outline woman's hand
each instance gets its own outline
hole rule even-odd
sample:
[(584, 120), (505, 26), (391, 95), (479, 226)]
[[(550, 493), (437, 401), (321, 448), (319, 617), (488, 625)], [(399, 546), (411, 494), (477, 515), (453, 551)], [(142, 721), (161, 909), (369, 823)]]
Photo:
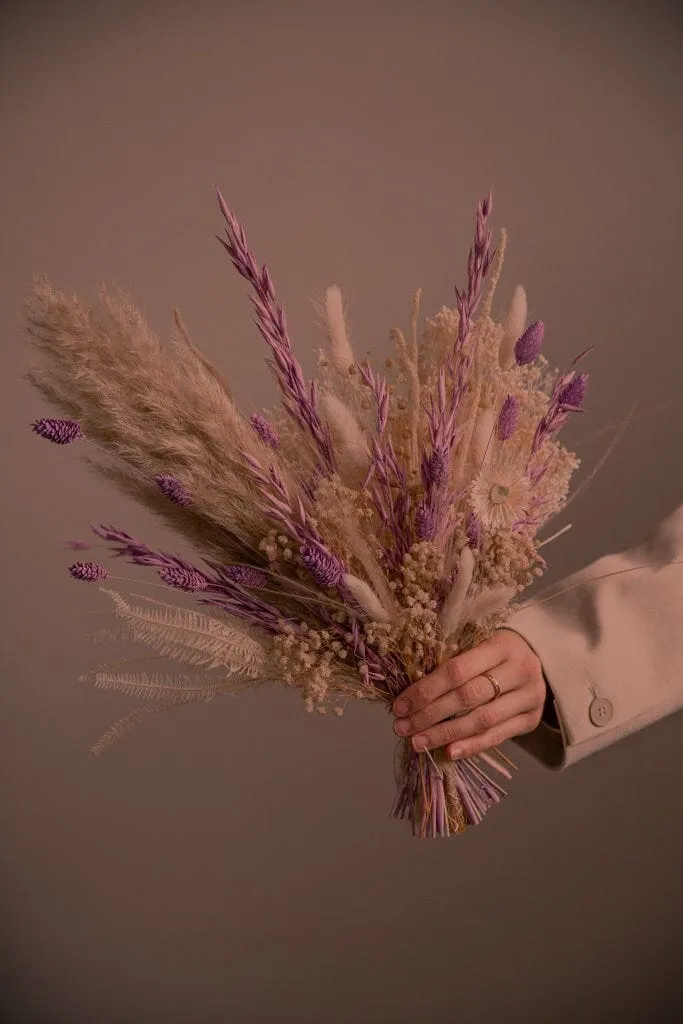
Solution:
[[(447, 747), (446, 754), (451, 758), (468, 757), (499, 745), (507, 739), (533, 731), (540, 724), (546, 693), (546, 685), (539, 658), (519, 635), (502, 628), (488, 640), (446, 662), (431, 673), (407, 688), (394, 702), (394, 730), (398, 736), (411, 737), (414, 749), (423, 750)], [(485, 675), (489, 671), (501, 687), (497, 697), (492, 683)], [(450, 721), (452, 715), (462, 716)]]

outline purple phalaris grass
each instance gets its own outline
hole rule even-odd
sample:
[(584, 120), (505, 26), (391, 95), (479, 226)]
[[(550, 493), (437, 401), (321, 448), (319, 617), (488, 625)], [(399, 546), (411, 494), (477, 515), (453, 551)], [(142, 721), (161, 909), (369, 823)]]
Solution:
[(72, 443), (76, 440), (85, 437), (77, 421), (65, 419), (41, 418), (32, 424), (33, 431), (40, 436), (56, 444), (63, 445)]

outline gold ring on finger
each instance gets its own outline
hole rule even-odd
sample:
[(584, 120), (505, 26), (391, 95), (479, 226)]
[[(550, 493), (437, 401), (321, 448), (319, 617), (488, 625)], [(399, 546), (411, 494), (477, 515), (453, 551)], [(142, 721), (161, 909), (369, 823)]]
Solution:
[(492, 698), (487, 702), (491, 702), (501, 695), (501, 687), (499, 683), (495, 677), (491, 672), (485, 672), (481, 674), (483, 674), (491, 683), (494, 689), (494, 693)]

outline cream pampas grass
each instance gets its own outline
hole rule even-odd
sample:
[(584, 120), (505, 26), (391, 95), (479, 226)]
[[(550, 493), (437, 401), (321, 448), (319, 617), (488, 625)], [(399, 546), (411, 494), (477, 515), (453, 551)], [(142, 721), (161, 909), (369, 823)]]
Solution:
[(356, 361), (348, 336), (341, 292), (337, 285), (332, 285), (325, 292), (324, 312), (329, 346), (328, 350), (330, 360), (335, 369), (344, 375), (354, 366)]
[(346, 404), (331, 392), (324, 392), (321, 396), (321, 406), (330, 426), (340, 459), (340, 474), (345, 483), (359, 484), (367, 473), (369, 466), (369, 456), (367, 440), (356, 418)]
[(515, 288), (507, 314), (502, 324), (503, 332), (499, 350), (499, 362), (502, 369), (509, 370), (514, 366), (514, 345), (524, 331), (527, 315), (527, 304), (526, 293), (523, 287), (519, 285)]

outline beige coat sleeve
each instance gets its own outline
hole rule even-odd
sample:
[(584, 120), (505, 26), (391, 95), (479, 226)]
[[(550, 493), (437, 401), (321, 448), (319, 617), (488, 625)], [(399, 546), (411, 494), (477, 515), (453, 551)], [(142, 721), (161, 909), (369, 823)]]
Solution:
[[(548, 767), (562, 769), (683, 707), (683, 505), (679, 506), (641, 545), (627, 552), (605, 556), (556, 585), (538, 604), (530, 603), (511, 616), (506, 626), (521, 635), (539, 656), (551, 691), (560, 727), (559, 731), (543, 723), (532, 733), (515, 738), (515, 742)], [(551, 595), (572, 587), (557, 597)]]

